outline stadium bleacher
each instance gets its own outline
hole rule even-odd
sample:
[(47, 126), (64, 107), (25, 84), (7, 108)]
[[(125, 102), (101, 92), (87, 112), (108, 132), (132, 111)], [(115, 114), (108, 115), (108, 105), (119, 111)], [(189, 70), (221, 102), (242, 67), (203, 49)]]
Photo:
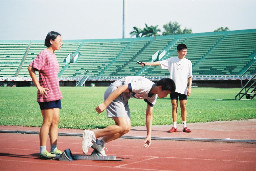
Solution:
[[(190, 59), (193, 65), (193, 75), (208, 75), (212, 76), (217, 75), (225, 76), (230, 75), (240, 75), (249, 68), (248, 73), (253, 75), (256, 69), (255, 65), (256, 57), (256, 29), (244, 30), (220, 32), (175, 35), (152, 37), (138, 38), (116, 39), (88, 40), (64, 40), (62, 49), (56, 52), (60, 67), (60, 71), (59, 76), (63, 78), (81, 77), (86, 75), (93, 78), (106, 77), (119, 77), (131, 75), (153, 76), (169, 76), (168, 70), (161, 70), (160, 67), (147, 67), (143, 68), (135, 62), (138, 61), (151, 61), (164, 60), (173, 56), (177, 56), (176, 48), (178, 43), (185, 43), (188, 47), (188, 51), (187, 58)], [(0, 41), (0, 78), (6, 78), (10, 77), (21, 78), (29, 78), (27, 67), (28, 65), (44, 47), (43, 41)], [(160, 54), (165, 51), (163, 56), (155, 58), (155, 56)]]
[(108, 67), (101, 75), (104, 76), (113, 76), (117, 75), (122, 72), (121, 70), (127, 65), (128, 65), (133, 58), (130, 58), (136, 56), (146, 45), (149, 41), (148, 39), (141, 39), (143, 40), (134, 41), (130, 42), (120, 54), (110, 63)]
[(224, 39), (199, 63), (200, 64), (194, 67), (194, 69), (199, 73), (197, 74), (210, 75), (239, 75), (242, 69), (247, 66), (247, 64), (251, 61), (250, 56), (256, 49), (255, 50), (256, 44), (256, 33), (238, 33), (236, 34), (232, 34), (226, 35)]
[[(31, 44), (31, 45), (26, 56), (23, 64), (18, 74), (18, 77), (30, 77), (27, 68), (28, 66), (39, 53), (44, 49), (45, 49), (44, 43), (39, 41), (33, 41)], [(74, 53), (80, 44), (75, 42), (70, 42), (72, 43), (67, 42), (63, 44), (62, 48), (58, 51), (55, 52), (56, 55), (59, 63), (60, 71), (65, 65), (65, 59), (67, 58), (68, 54), (70, 54)]]
[(29, 41), (25, 42), (27, 41), (22, 42), (20, 41), (2, 41), (4, 42), (0, 42), (0, 76), (3, 77), (14, 77), (21, 62), (24, 56), (29, 45)]
[(80, 54), (78, 59), (76, 63), (71, 63), (70, 65), (63, 74), (62, 76), (77, 76), (87, 74), (90, 76), (95, 76), (99, 75), (100, 72), (105, 69), (105, 67), (113, 61), (118, 55), (127, 45), (130, 41), (102, 41), (96, 42), (85, 42), (83, 46), (80, 49), (79, 54)]
[(20, 70), (18, 74), (18, 77), (30, 77), (27, 69), (28, 66), (32, 61), (40, 52), (40, 50), (41, 52), (43, 48), (44, 50), (44, 44), (42, 43), (32, 43), (31, 41), (30, 49), (29, 47), (28, 52), (26, 56), (25, 57), (23, 65), (22, 65)]
[(128, 75), (142, 75), (138, 73), (141, 71), (141, 66), (137, 64), (136, 65), (136, 61), (146, 61), (144, 62), (152, 61), (152, 55), (154, 55), (159, 49), (160, 51), (162, 50), (171, 42), (173, 38), (166, 37), (168, 38), (159, 39), (157, 38), (152, 40), (152, 39), (145, 45), (139, 53), (132, 58), (131, 59), (128, 64), (123, 67), (116, 75), (120, 75), (119, 76), (123, 75), (127, 76)]

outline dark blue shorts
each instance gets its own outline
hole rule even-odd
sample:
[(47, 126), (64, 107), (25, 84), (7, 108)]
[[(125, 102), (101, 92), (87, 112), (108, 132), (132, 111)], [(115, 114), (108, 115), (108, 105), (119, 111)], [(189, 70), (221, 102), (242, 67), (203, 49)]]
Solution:
[(171, 100), (187, 100), (187, 95), (178, 93), (176, 92), (172, 93), (170, 95)]
[(61, 109), (61, 100), (57, 100), (57, 101), (43, 102), (38, 102), (41, 110), (48, 109), (57, 108)]

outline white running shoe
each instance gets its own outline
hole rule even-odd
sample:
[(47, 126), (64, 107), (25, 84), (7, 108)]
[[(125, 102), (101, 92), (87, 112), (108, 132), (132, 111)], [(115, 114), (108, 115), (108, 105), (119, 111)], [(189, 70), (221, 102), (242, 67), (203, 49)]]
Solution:
[(93, 145), (94, 142), (95, 144), (96, 140), (94, 132), (89, 130), (85, 130), (83, 133), (82, 149), (85, 154), (88, 153), (88, 149)]
[(91, 146), (94, 150), (95, 152), (95, 150), (101, 154), (101, 156), (107, 156), (105, 152), (105, 151), (104, 147), (105, 149), (104, 145), (100, 145), (95, 143), (97, 142), (93, 143), (93, 145)]

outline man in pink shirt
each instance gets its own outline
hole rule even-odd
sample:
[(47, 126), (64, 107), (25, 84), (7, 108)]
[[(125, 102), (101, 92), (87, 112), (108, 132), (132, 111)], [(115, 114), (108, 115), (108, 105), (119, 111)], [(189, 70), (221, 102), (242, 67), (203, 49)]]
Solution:
[[(59, 66), (56, 56), (54, 53), (55, 50), (59, 50), (62, 45), (62, 39), (60, 34), (56, 32), (52, 31), (47, 34), (45, 41), (45, 45), (47, 48), (39, 53), (39, 54), (32, 62), (29, 66), (28, 70), (34, 84), (38, 90), (37, 93), (37, 101), (39, 104), (42, 113), (43, 119), (43, 123), (40, 130), (40, 158), (53, 158), (62, 153), (57, 147), (58, 127), (59, 118), (61, 106), (62, 95), (60, 91), (58, 78)], [(50, 154), (46, 149), (46, 145), (48, 137), (48, 133), (50, 137), (51, 149)], [(35, 71), (39, 71), (39, 81), (37, 78)]]

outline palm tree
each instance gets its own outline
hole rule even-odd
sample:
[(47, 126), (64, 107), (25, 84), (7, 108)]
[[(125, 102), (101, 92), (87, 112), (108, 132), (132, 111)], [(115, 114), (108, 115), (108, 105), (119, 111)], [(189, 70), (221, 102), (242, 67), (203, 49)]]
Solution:
[(213, 31), (216, 32), (228, 31), (231, 30), (227, 27), (223, 28), (225, 27), (221, 27)]
[(137, 27), (133, 27), (133, 31), (131, 32), (130, 33), (130, 34), (133, 38), (133, 36), (137, 37), (135, 38), (142, 37), (141, 34), (142, 34), (142, 30), (141, 29)]
[(180, 24), (177, 23), (179, 22), (171, 22), (171, 21), (167, 24), (163, 25), (164, 31), (163, 30), (163, 35), (168, 35), (179, 34), (180, 30), (181, 30), (180, 28)]
[(181, 25), (178, 22), (174, 21), (176, 22), (171, 22), (171, 21), (167, 24), (163, 25), (164, 30), (162, 34), (163, 35), (169, 35), (184, 34), (191, 34), (192, 32), (192, 30), (190, 29), (185, 28), (184, 30), (181, 29)]
[(147, 37), (158, 36), (159, 34), (157, 33), (162, 31), (158, 28), (158, 25), (154, 26), (150, 25), (152, 26), (147, 26), (149, 25), (145, 24), (145, 28), (142, 30), (142, 34), (141, 37)]

